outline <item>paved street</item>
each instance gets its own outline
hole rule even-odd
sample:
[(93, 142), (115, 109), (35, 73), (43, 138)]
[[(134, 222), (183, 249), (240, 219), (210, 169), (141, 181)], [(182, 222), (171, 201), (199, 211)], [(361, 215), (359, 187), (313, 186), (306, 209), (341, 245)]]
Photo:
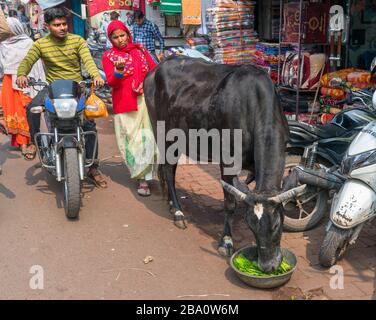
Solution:
[[(312, 231), (301, 233), (283, 233), (282, 246), (291, 249), (298, 257), (298, 267), (291, 280), (282, 288), (271, 290), (260, 290), (247, 287), (233, 273), (226, 259), (217, 255), (216, 247), (223, 225), (223, 195), (219, 183), (219, 168), (214, 165), (182, 165), (178, 167), (177, 182), (184, 211), (189, 221), (188, 230), (179, 230), (173, 225), (166, 201), (162, 198), (157, 181), (152, 184), (153, 196), (141, 199), (135, 192), (135, 183), (130, 180), (129, 174), (119, 157), (111, 118), (98, 121), (102, 170), (109, 182), (109, 188), (105, 190), (96, 189), (89, 183), (84, 184), (83, 206), (78, 221), (67, 221), (62, 206), (62, 187), (37, 166), (38, 160), (28, 162), (22, 159), (19, 152), (10, 148), (8, 138), (0, 135), (0, 163), (3, 167), (3, 174), (0, 179), (0, 299), (243, 299), (375, 299), (376, 235), (376, 224), (368, 225), (362, 232), (360, 238), (339, 264), (344, 269), (344, 289), (332, 290), (330, 286), (331, 273), (319, 266), (317, 257), (324, 230), (324, 223)], [(234, 226), (234, 241), (237, 248), (255, 241), (239, 213)], [(40, 265), (44, 272), (44, 289), (30, 289), (30, 267)], [(142, 261), (149, 255), (154, 259), (146, 264)]]

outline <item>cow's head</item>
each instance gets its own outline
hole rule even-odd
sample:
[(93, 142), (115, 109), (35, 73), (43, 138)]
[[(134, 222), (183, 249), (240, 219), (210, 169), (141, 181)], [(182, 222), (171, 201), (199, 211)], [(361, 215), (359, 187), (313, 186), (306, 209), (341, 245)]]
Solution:
[(225, 190), (234, 196), (238, 201), (245, 202), (247, 206), (246, 221), (249, 227), (253, 232), (256, 239), (258, 255), (258, 264), (260, 269), (267, 273), (272, 272), (278, 268), (282, 261), (282, 255), (280, 246), (283, 224), (283, 208), (281, 203), (295, 196), (303, 190), (305, 186), (301, 186), (280, 194), (273, 196), (250, 192), (246, 184), (241, 182), (234, 177), (233, 186), (221, 180), (221, 182)]

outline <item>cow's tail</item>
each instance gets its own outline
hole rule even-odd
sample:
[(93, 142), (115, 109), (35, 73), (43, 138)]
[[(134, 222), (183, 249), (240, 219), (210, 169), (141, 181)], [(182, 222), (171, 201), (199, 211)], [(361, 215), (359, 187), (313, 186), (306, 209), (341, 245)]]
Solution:
[(163, 165), (161, 164), (159, 164), (158, 167), (158, 177), (160, 184), (160, 185), (162, 192), (163, 198), (165, 198), (167, 193), (167, 186), (165, 174)]

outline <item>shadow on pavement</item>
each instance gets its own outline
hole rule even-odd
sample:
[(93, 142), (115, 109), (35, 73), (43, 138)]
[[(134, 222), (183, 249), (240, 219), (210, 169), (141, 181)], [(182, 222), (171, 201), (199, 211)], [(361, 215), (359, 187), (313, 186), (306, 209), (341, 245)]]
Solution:
[(4, 194), (8, 199), (12, 199), (16, 198), (16, 195), (9, 189), (1, 183), (0, 184), (0, 194)]
[[(36, 185), (36, 190), (44, 194), (49, 195), (55, 195), (56, 205), (58, 209), (64, 208), (63, 182), (58, 182), (54, 176), (48, 173), (45, 169), (41, 168), (39, 163), (37, 163), (28, 168), (25, 173), (26, 184), (31, 187)], [(91, 183), (85, 180), (84, 180), (81, 186), (81, 194), (82, 198), (87, 197), (96, 187)]]
[(9, 138), (1, 138), (0, 147), (0, 166), (1, 166), (9, 159), (17, 159), (21, 157), (20, 154), (15, 154), (11, 152), (13, 151), (18, 151), (18, 149), (16, 149), (10, 146), (10, 142)]

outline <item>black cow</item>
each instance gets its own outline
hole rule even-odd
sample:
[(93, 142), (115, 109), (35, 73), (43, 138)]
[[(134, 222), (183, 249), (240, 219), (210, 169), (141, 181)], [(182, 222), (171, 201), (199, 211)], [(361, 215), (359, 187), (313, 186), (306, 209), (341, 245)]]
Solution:
[[(220, 165), (224, 190), (225, 223), (223, 233), (219, 245), (219, 253), (231, 256), (233, 249), (231, 224), (236, 205), (236, 199), (247, 203), (246, 222), (255, 235), (258, 247), (258, 262), (261, 269), (268, 272), (278, 268), (282, 259), (280, 244), (283, 222), (282, 197), (278, 195), (284, 170), (285, 158), (285, 145), (288, 139), (288, 126), (273, 85), (272, 81), (266, 72), (250, 65), (234, 66), (209, 63), (202, 60), (185, 57), (173, 57), (165, 60), (152, 72), (146, 78), (144, 83), (145, 97), (156, 137), (156, 121), (165, 121), (166, 132), (171, 129), (180, 128), (188, 135), (188, 129), (221, 129), (242, 129), (242, 149), (241, 158), (242, 168), (252, 172), (256, 183), (255, 191), (250, 192), (245, 183), (240, 181), (235, 174), (225, 176), (224, 171), (227, 165), (221, 161)], [(176, 225), (181, 228), (185, 228), (184, 216), (176, 194), (175, 181), (176, 163), (166, 163), (159, 166), (159, 176), (162, 186), (167, 185), (170, 204)], [(222, 145), (233, 152), (234, 147), (233, 143), (230, 147)], [(166, 141), (166, 150), (173, 142)]]

